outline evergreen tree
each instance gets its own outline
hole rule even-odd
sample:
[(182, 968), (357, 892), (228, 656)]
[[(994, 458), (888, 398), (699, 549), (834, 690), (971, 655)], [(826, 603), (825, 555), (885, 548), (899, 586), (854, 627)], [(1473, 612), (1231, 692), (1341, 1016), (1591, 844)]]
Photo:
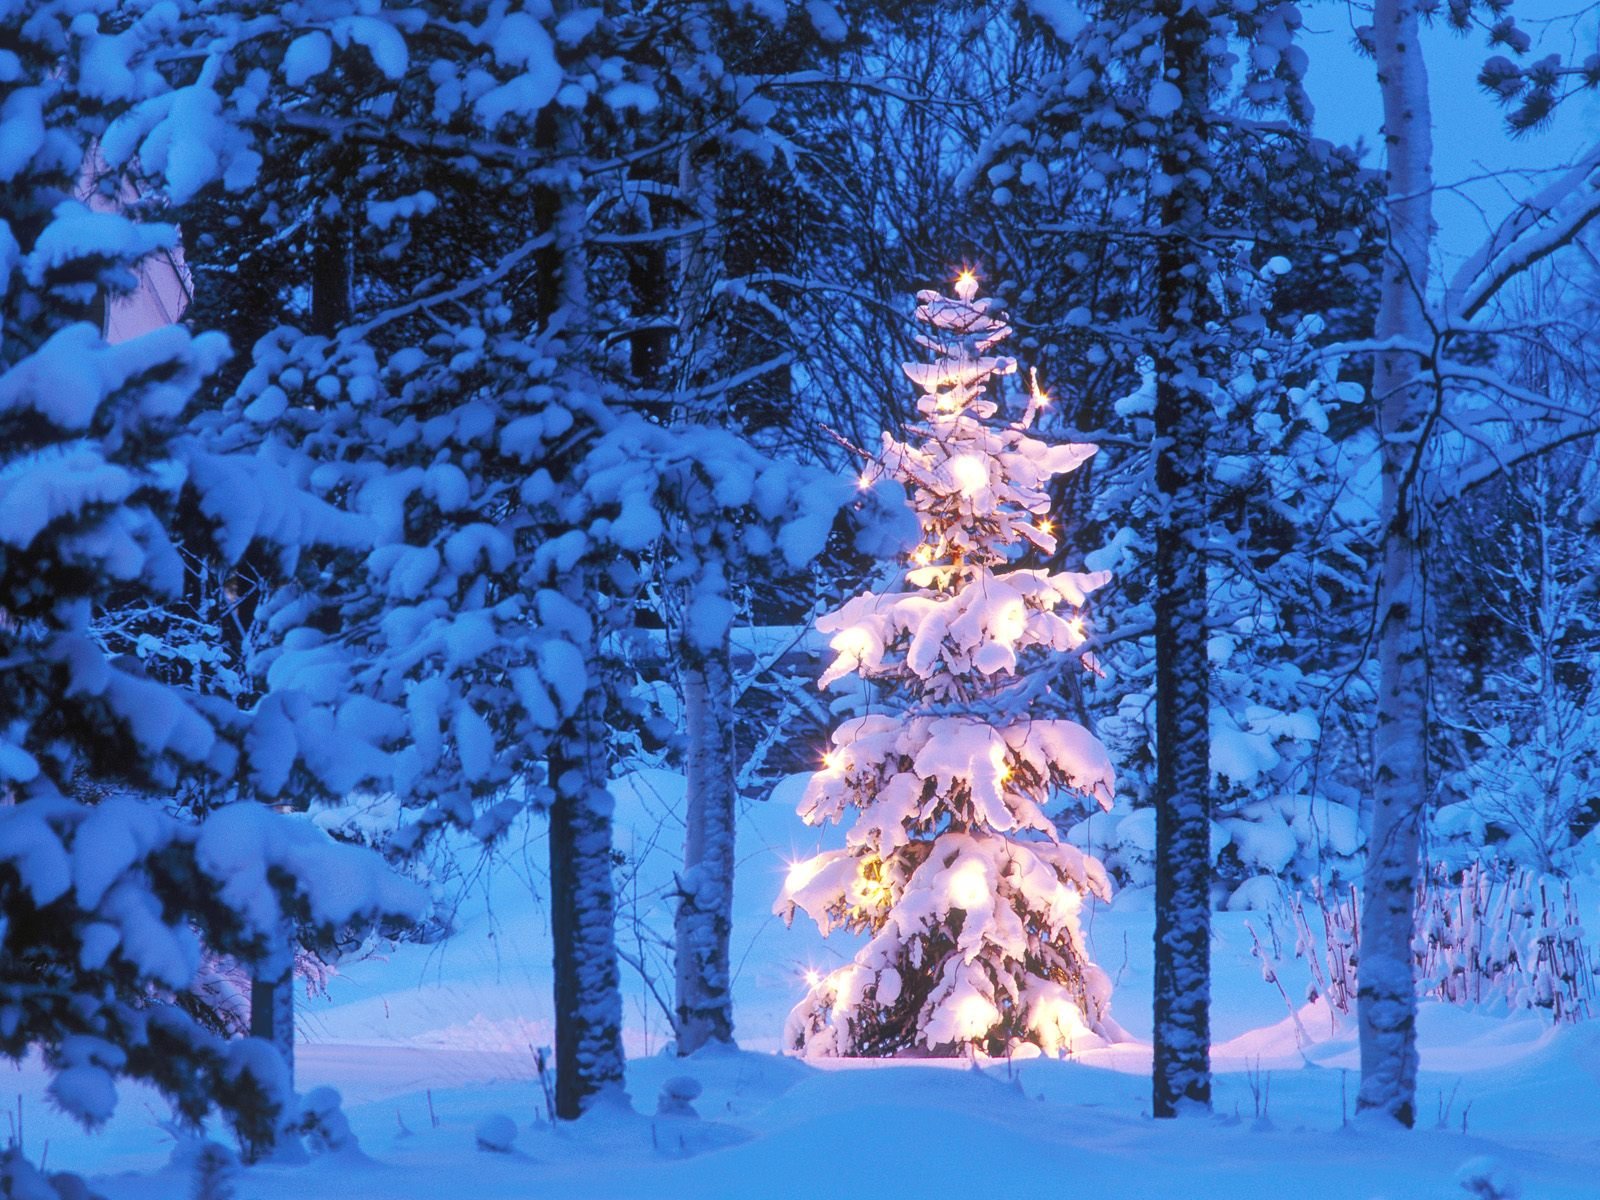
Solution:
[(1053, 1054), (1117, 1032), (1109, 1016), (1109, 980), (1087, 956), (1078, 922), (1084, 896), (1108, 894), (1099, 862), (1060, 840), (1047, 810), (1065, 789), (1109, 804), (1114, 775), (1103, 747), (1086, 728), (1067, 718), (1052, 676), (1085, 641), (1082, 606), (1108, 576), (1015, 566), (1029, 550), (1048, 556), (1056, 549), (1044, 484), (1083, 463), (1096, 449), (1084, 444), (1047, 445), (1027, 432), (1047, 399), (1035, 386), (1019, 419), (999, 426), (989, 385), (1017, 364), (992, 350), (1011, 333), (992, 300), (977, 300), (975, 278), (963, 273), (953, 298), (920, 291), (916, 316), (928, 329), (919, 339), (937, 358), (903, 368), (921, 390), (913, 442), (884, 433), (881, 451), (861, 477), (864, 487), (885, 475), (905, 482), (923, 529), (901, 592), (865, 592), (817, 622), (836, 653), (819, 686), (855, 672), (872, 686), (874, 710), (837, 728), (824, 767), (809, 781), (799, 812), (812, 825), (856, 813), (845, 847), (793, 865), (775, 909), (788, 920), (801, 908), (826, 932), (840, 928), (872, 935), (853, 962), (818, 980), (789, 1016), (784, 1042), (810, 1054), (953, 1053), (969, 1046), (997, 1054), (1025, 1041)]
[(191, 1122), (220, 1107), (252, 1148), (270, 1144), (292, 1096), (283, 1062), (260, 1040), (225, 1041), (193, 1020), (180, 1001), (200, 970), (204, 950), (276, 973), (288, 965), (280, 930), (293, 921), (320, 938), (381, 914), (415, 913), (416, 897), (367, 852), (335, 845), (313, 827), (246, 801), (272, 795), (274, 774), (304, 768), (332, 787), (362, 783), (363, 715), (285, 688), (247, 714), (227, 695), (152, 677), (138, 659), (106, 645), (107, 609), (157, 609), (181, 590), (186, 574), (173, 531), (185, 513), (195, 526), (192, 547), (218, 551), (222, 565), (253, 548), (280, 570), (308, 545), (358, 543), (360, 524), (303, 494), (270, 460), (208, 451), (185, 428), (185, 414), (202, 382), (227, 356), (223, 338), (170, 326), (112, 346), (87, 319), (103, 296), (131, 290), (139, 257), (175, 243), (176, 230), (116, 212), (117, 179), (95, 180), (99, 212), (79, 199), (86, 159), (116, 114), (161, 89), (148, 58), (174, 13), (163, 7), (110, 34), (98, 28), (116, 6), (94, 0), (48, 0), (6, 6), (9, 41), (0, 104), (7, 115), (0, 185), (0, 801), (0, 1052), (15, 1060), (40, 1047), (61, 1108), (90, 1125), (110, 1116), (119, 1074), (152, 1081)]

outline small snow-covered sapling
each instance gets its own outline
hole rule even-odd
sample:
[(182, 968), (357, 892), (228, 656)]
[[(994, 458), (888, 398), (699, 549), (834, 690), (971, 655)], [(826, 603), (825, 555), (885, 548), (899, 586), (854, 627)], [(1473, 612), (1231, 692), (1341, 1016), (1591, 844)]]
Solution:
[(698, 1114), (692, 1103), (702, 1094), (702, 1086), (699, 1081), (689, 1076), (674, 1076), (663, 1083), (658, 1100), (657, 1116), (697, 1118)]

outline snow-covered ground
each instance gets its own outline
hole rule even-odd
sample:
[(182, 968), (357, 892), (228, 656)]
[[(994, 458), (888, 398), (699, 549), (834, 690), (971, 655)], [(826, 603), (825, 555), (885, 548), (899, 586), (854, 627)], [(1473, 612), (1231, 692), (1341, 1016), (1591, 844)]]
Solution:
[[(1600, 1196), (1600, 1025), (1553, 1029), (1535, 1016), (1500, 1017), (1425, 1004), (1419, 1131), (1405, 1134), (1346, 1124), (1357, 1086), (1354, 1032), (1319, 1008), (1300, 1014), (1308, 1044), (1301, 1050), (1280, 993), (1262, 980), (1245, 921), (1265, 933), (1260, 915), (1218, 914), (1215, 951), (1216, 1118), (1158, 1123), (1149, 1118), (1150, 912), (1137, 893), (1090, 914), (1095, 955), (1116, 982), (1112, 1013), (1137, 1041), (1062, 1061), (901, 1064), (848, 1062), (808, 1065), (775, 1054), (785, 1011), (803, 992), (803, 971), (835, 962), (851, 948), (768, 915), (789, 859), (816, 851), (819, 839), (792, 816), (793, 789), (751, 809), (740, 829), (743, 863), (736, 900), (737, 1019), (743, 1051), (679, 1060), (662, 1052), (664, 1020), (636, 971), (627, 972), (631, 1111), (601, 1111), (555, 1130), (547, 1123), (532, 1048), (550, 1043), (549, 944), (541, 895), (544, 847), (536, 836), (470, 878), (451, 939), (345, 964), (326, 996), (303, 1003), (297, 1085), (337, 1087), (361, 1148), (300, 1164), (251, 1167), (236, 1180), (238, 1198), (499, 1197), (828, 1197), (1072, 1194), (1107, 1200), (1180, 1197), (1462, 1198), (1461, 1171), (1513, 1180), (1527, 1200)], [(0, 1097), (22, 1114), (25, 1149), (52, 1168), (84, 1172), (112, 1200), (163, 1200), (192, 1194), (192, 1179), (152, 1093), (125, 1086), (117, 1115), (104, 1130), (86, 1135), (48, 1108), (35, 1067), (0, 1076)], [(650, 929), (671, 928), (661, 896), (681, 832), (670, 818), (680, 781), (665, 772), (635, 776), (618, 792), (619, 844), (639, 866), (624, 873), (623, 950), (650, 963)], [(654, 1116), (664, 1082), (685, 1075), (701, 1084), (697, 1119)], [(497, 1113), (515, 1121), (519, 1135), (509, 1155), (478, 1150), (475, 1129)], [(1297, 963), (1282, 971), (1291, 996), (1305, 985)]]

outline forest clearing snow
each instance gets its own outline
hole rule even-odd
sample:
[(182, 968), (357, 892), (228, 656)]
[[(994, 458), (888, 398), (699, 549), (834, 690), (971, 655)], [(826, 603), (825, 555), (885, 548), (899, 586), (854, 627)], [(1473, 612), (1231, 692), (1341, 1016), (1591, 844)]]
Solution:
[[(550, 1044), (549, 941), (538, 830), (465, 887), (453, 937), (432, 946), (406, 945), (341, 967), (326, 996), (301, 1003), (297, 1087), (337, 1087), (361, 1148), (296, 1165), (260, 1164), (237, 1177), (237, 1200), (273, 1197), (418, 1200), (469, 1192), (472, 1198), (827, 1198), (1056, 1193), (1110, 1200), (1176, 1197), (1461, 1198), (1471, 1176), (1514, 1180), (1527, 1200), (1600, 1196), (1600, 1024), (1554, 1029), (1537, 1015), (1492, 1015), (1424, 1003), (1418, 1130), (1407, 1134), (1351, 1123), (1359, 1071), (1354, 1022), (1317, 1003), (1290, 1017), (1278, 989), (1263, 981), (1246, 921), (1270, 943), (1262, 914), (1215, 914), (1213, 1016), (1216, 1117), (1157, 1122), (1149, 1118), (1151, 912), (1136, 894), (1085, 914), (1095, 956), (1115, 982), (1112, 1014), (1134, 1040), (1069, 1059), (968, 1062), (798, 1061), (775, 1053), (786, 1010), (804, 993), (803, 970), (839, 962), (853, 947), (836, 937), (824, 943), (804, 922), (787, 931), (769, 911), (788, 860), (838, 842), (839, 830), (809, 831), (794, 816), (789, 785), (744, 815), (735, 908), (736, 1022), (743, 1050), (680, 1059), (663, 1053), (664, 1019), (635, 971), (624, 971), (631, 1110), (603, 1109), (555, 1130), (547, 1122), (532, 1047)], [(33, 1062), (0, 1081), (0, 1095), (16, 1092), (27, 1150), (36, 1160), (48, 1140), (48, 1168), (83, 1172), (111, 1200), (160, 1200), (192, 1194), (192, 1173), (164, 1123), (166, 1106), (146, 1089), (123, 1084), (117, 1114), (104, 1130), (86, 1134), (47, 1107), (43, 1074)], [(673, 824), (678, 776), (647, 771), (617, 787), (624, 952), (657, 967), (651, 936), (671, 931), (665, 891), (682, 829)], [(653, 1115), (664, 1083), (686, 1075), (700, 1084), (696, 1118)], [(477, 1125), (503, 1113), (519, 1128), (510, 1154), (477, 1149)], [(1289, 996), (1303, 992), (1308, 975), (1292, 960), (1279, 966)]]

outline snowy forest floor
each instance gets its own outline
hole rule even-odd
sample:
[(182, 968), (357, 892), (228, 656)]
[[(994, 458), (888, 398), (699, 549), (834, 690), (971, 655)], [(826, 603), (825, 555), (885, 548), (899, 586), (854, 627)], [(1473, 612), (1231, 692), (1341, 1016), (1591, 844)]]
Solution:
[[(1056, 1062), (806, 1064), (776, 1055), (785, 1011), (803, 991), (801, 972), (851, 953), (850, 945), (767, 915), (788, 860), (820, 843), (794, 816), (789, 786), (743, 821), (735, 933), (740, 1051), (680, 1059), (661, 1053), (664, 1023), (635, 970), (628, 973), (631, 1112), (603, 1110), (555, 1130), (541, 1119), (544, 1103), (531, 1047), (550, 1043), (549, 943), (538, 833), (463, 884), (453, 937), (434, 945), (407, 945), (342, 966), (325, 996), (302, 1003), (298, 1087), (335, 1086), (362, 1148), (297, 1165), (256, 1165), (237, 1179), (237, 1197), (437, 1198), (469, 1191), (474, 1200), (532, 1196), (622, 1198), (951, 1196), (1068, 1191), (1100, 1200), (1317, 1195), (1320, 1200), (1462, 1198), (1461, 1168), (1517, 1179), (1524, 1200), (1595, 1197), (1600, 1187), (1600, 1024), (1552, 1029), (1544, 1019), (1423, 1005), (1419, 1130), (1405, 1134), (1345, 1124), (1358, 1083), (1353, 1021), (1333, 1021), (1324, 1006), (1302, 1011), (1303, 1050), (1278, 990), (1263, 980), (1246, 921), (1270, 944), (1265, 914), (1218, 914), (1214, 947), (1215, 1118), (1157, 1122), (1149, 1118), (1150, 911), (1137, 892), (1089, 915), (1094, 954), (1116, 982), (1112, 1013), (1135, 1041)], [(112, 1200), (163, 1200), (191, 1195), (193, 1183), (152, 1092), (126, 1086), (111, 1124), (87, 1135), (48, 1108), (42, 1072), (31, 1064), (0, 1078), (0, 1095), (22, 1112), (25, 1149), (52, 1169), (81, 1171)], [(673, 822), (680, 779), (647, 771), (618, 788), (618, 845), (628, 857), (619, 934), (629, 956), (651, 953), (635, 926), (671, 930), (664, 894), (681, 831)], [(698, 1119), (652, 1116), (663, 1082), (685, 1074), (702, 1083)], [(476, 1125), (495, 1113), (512, 1117), (520, 1132), (510, 1155), (476, 1149)], [(1309, 977), (1301, 962), (1282, 963), (1283, 986), (1297, 999)]]

